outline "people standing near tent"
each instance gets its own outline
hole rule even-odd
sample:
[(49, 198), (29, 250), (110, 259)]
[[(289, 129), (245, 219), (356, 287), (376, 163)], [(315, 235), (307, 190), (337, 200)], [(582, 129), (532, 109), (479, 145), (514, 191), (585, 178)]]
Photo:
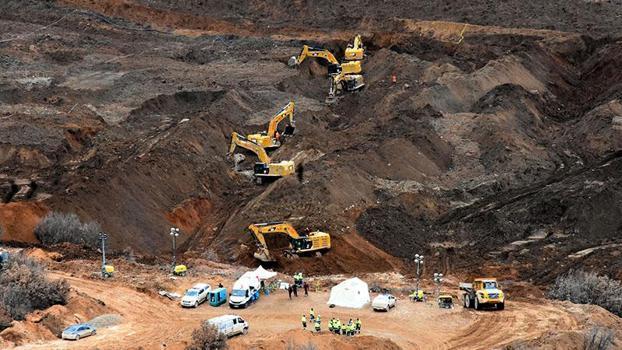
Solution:
[(340, 334), (342, 335), (346, 335), (347, 333), (347, 324), (344, 320), (344, 322), (340, 324)]
[(310, 308), (309, 316), (311, 321), (313, 321), (315, 318), (315, 312), (313, 308)]
[(320, 332), (321, 330), (321, 319), (319, 313), (317, 317), (315, 320), (315, 328), (316, 332)]
[(361, 321), (358, 317), (355, 322), (355, 329), (357, 334), (360, 334), (362, 323), (361, 325)]
[(295, 283), (292, 287), (293, 289), (293, 293), (296, 298), (298, 296), (297, 293), (298, 286)]
[(305, 280), (303, 283), (303, 285), (305, 296), (305, 297), (308, 296), (309, 285), (308, 284)]
[(350, 319), (347, 326), (347, 335), (349, 336), (353, 335), (354, 330), (354, 326), (353, 321), (354, 320)]
[(334, 325), (333, 330), (335, 334), (340, 334), (341, 330), (341, 323), (339, 319), (335, 319), (334, 321)]
[(303, 330), (306, 330), (307, 322), (306, 316), (303, 314), (301, 318), (301, 322), (302, 324)]
[(289, 285), (287, 289), (288, 291), (289, 298), (291, 301), (292, 297), (292, 293), (293, 289), (291, 285)]

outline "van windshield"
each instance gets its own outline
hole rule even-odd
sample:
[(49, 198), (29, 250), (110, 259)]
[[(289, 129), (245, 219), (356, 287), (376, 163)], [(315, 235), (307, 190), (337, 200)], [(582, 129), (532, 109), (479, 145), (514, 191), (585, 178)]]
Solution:
[(233, 290), (232, 292), (232, 296), (242, 296), (240, 297), (246, 296), (246, 291), (244, 290)]

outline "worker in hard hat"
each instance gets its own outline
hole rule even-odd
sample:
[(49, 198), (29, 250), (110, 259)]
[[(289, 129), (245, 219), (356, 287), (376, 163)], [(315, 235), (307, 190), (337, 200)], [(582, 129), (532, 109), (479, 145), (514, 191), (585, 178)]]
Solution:
[(346, 335), (347, 333), (347, 324), (346, 322), (342, 322), (340, 328), (340, 332), (342, 335)]
[(303, 330), (306, 330), (307, 324), (307, 320), (305, 315), (303, 314), (301, 318), (301, 322), (302, 324)]
[(316, 332), (320, 332), (321, 330), (321, 318), (319, 314), (315, 320), (315, 330)]
[(360, 334), (360, 332), (362, 324), (360, 319), (358, 318), (354, 321), (356, 333)]
[(310, 321), (313, 322), (315, 318), (315, 312), (313, 308), (310, 308), (310, 314), (309, 312)]
[(334, 323), (334, 327), (333, 329), (336, 334), (340, 334), (341, 330), (341, 321), (339, 319), (335, 319)]

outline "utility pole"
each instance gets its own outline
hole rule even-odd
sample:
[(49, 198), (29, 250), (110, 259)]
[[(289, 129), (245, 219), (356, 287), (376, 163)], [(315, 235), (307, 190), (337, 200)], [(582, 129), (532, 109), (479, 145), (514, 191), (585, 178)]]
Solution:
[(172, 227), (170, 230), (170, 236), (171, 234), (173, 240), (172, 242), (173, 246), (172, 255), (172, 263), (173, 269), (175, 268), (176, 264), (176, 239), (180, 234), (180, 229), (178, 228)]
[(424, 261), (424, 257), (423, 255), (415, 254), (415, 259), (414, 261), (416, 265), (416, 292), (420, 291), (419, 290), (420, 282), (420, 275), (422, 271), (423, 261)]
[(106, 239), (107, 241), (107, 236), (105, 233), (101, 232), (100, 231), (99, 236), (101, 242), (102, 260), (102, 266), (101, 268), (102, 278), (106, 278), (107, 277), (106, 266), (105, 244)]
[(434, 273), (434, 282), (436, 285), (436, 292), (435, 290), (436, 299), (438, 299), (440, 293), (440, 289), (443, 279), (443, 274), (441, 273)]

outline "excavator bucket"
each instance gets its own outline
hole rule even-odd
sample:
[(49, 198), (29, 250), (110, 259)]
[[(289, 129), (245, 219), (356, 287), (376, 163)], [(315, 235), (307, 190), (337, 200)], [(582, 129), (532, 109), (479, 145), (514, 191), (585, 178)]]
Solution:
[(291, 125), (286, 125), (286, 126), (283, 132), (283, 135), (289, 136), (294, 134), (295, 128), (295, 126)]
[(297, 65), (298, 65), (298, 61), (296, 57), (295, 56), (291, 56), (288, 61), (288, 66), (293, 67)]
[(335, 104), (337, 102), (338, 98), (334, 95), (330, 95), (325, 99), (325, 103), (328, 104)]
[(271, 255), (267, 249), (262, 248), (258, 248), (258, 249), (253, 255), (255, 258), (263, 262), (272, 262), (276, 261)]

